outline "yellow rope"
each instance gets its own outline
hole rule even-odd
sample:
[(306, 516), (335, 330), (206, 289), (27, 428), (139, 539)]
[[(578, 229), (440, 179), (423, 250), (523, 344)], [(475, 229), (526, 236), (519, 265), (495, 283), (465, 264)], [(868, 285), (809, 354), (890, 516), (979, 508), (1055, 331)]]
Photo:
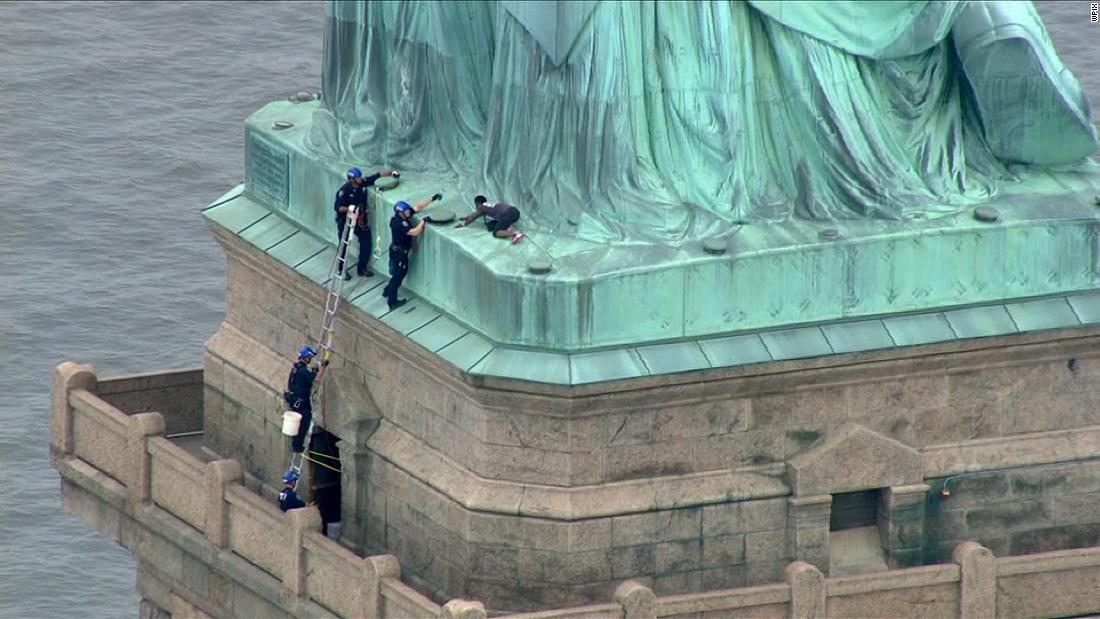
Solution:
[[(308, 461), (338, 473), (342, 473), (342, 470), (331, 466), (313, 459), (308, 456), (304, 456), (304, 459)], [(317, 453), (315, 452), (311, 452), (311, 455)], [(316, 455), (321, 455), (320, 453)]]

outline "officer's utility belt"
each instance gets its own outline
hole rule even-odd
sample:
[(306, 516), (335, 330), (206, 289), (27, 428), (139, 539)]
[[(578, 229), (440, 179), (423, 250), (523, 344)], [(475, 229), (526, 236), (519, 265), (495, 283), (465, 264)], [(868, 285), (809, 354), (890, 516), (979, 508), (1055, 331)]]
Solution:
[(408, 257), (409, 249), (403, 246), (397, 245), (390, 245), (390, 256), (399, 258), (404, 257)]
[(302, 404), (305, 398), (300, 397), (296, 394), (290, 391), (284, 391), (283, 398), (287, 405), (292, 408), (296, 408)]

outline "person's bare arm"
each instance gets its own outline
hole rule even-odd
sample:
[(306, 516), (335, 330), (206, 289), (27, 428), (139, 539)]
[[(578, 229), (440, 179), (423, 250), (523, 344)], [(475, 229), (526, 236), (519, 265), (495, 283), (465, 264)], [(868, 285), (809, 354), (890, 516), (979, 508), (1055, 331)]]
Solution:
[(486, 214), (485, 203), (477, 206), (474, 212), (461, 218), (461, 222), (454, 226), (460, 228), (468, 225)]

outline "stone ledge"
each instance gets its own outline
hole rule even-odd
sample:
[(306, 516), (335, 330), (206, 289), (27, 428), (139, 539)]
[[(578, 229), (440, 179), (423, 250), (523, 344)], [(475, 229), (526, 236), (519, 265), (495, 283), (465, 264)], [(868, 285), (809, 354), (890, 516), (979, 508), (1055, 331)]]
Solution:
[[(372, 451), (409, 475), (470, 510), (571, 521), (583, 519), (728, 502), (784, 497), (790, 495), (791, 488), (783, 478), (783, 463), (746, 468), (568, 488), (486, 479), (472, 473), (388, 421), (383, 421), (369, 443)], [(1047, 432), (993, 439), (982, 439), (951, 445), (927, 447), (921, 451), (922, 459), (945, 458), (944, 454), (976, 447), (991, 453), (1006, 452), (1016, 457), (1012, 464), (1034, 464), (1065, 461), (1065, 457), (1049, 450), (1046, 438), (1084, 434), (1080, 441), (1087, 443), (1095, 436), (1100, 438), (1100, 426), (1080, 430)], [(947, 474), (931, 474), (926, 464), (924, 479), (941, 477)], [(1013, 445), (1015, 449), (1004, 449), (1006, 444)]]
[(106, 379), (102, 379), (98, 384), (96, 391), (99, 396), (117, 394), (135, 391), (146, 391), (191, 385), (197, 383), (201, 384), (203, 379), (202, 368), (188, 368), (173, 370), (160, 370), (153, 372), (149, 372), (116, 376)]
[(1100, 567), (1100, 557), (1095, 548), (1079, 548), (1070, 550), (1046, 552), (1041, 555), (1026, 555), (996, 558), (996, 572), (998, 576), (1006, 576), (1068, 570), (1086, 567)]
[(55, 466), (62, 478), (81, 487), (117, 509), (124, 511), (128, 495), (126, 486), (77, 456), (71, 456), (57, 461)]
[[(1016, 299), (976, 306), (944, 308), (915, 313), (897, 314), (770, 329), (730, 332), (683, 340), (621, 346), (583, 352), (557, 352), (499, 344), (461, 324), (461, 320), (421, 299), (414, 299), (415, 308), (400, 311), (424, 314), (415, 320), (398, 320), (371, 291), (354, 288), (354, 297), (347, 298), (347, 304), (385, 323), (461, 372), (480, 377), (558, 385), (581, 385), (793, 361), (842, 356), (846, 359), (884, 359), (899, 355), (898, 349), (922, 350), (991, 338), (998, 339), (1057, 329), (1069, 329), (1100, 325), (1100, 292), (1063, 293), (1041, 298)], [(308, 237), (310, 246), (331, 244), (287, 219), (275, 227), (280, 234), (251, 237), (242, 232), (261, 221), (283, 216), (240, 195), (203, 211), (216, 237), (229, 253), (241, 253), (236, 247), (246, 246), (256, 253), (251, 260), (278, 263), (321, 286), (327, 277), (327, 267), (320, 265), (335, 252), (330, 247), (305, 258), (293, 252), (279, 252), (280, 244)], [(442, 339), (416, 335), (436, 322), (447, 325), (451, 335)], [(931, 321), (943, 327), (941, 335), (922, 337), (929, 330), (913, 327), (921, 321)], [(870, 327), (887, 338), (880, 342), (862, 336)], [(479, 354), (467, 354), (464, 348), (476, 343)]]
[[(695, 391), (695, 397), (728, 397), (728, 380), (738, 380), (738, 390), (746, 394), (771, 393), (899, 378), (960, 373), (977, 368), (1005, 367), (1049, 360), (1064, 361), (1068, 357), (1086, 360), (1098, 357), (1095, 341), (1100, 334), (1100, 326), (1094, 325), (1053, 332), (1030, 332), (1015, 335), (973, 339), (796, 360), (766, 362), (682, 373), (655, 375), (579, 385), (557, 385), (466, 372), (446, 358), (426, 348), (408, 345), (409, 340), (418, 341), (415, 334), (410, 338), (395, 330), (383, 328), (369, 313), (356, 312), (343, 318), (344, 324), (358, 334), (376, 340), (404, 362), (437, 370), (440, 377), (454, 378), (453, 385), (456, 389), (477, 389), (488, 406), (503, 393), (570, 398), (580, 408), (588, 405), (584, 398), (613, 395), (643, 402), (649, 390), (675, 388)], [(278, 265), (273, 270), (264, 253), (242, 242), (225, 230), (213, 224), (214, 236), (224, 245), (232, 260), (277, 287), (290, 291), (304, 303), (321, 303), (320, 289), (306, 275), (294, 276), (286, 266)], [(372, 284), (366, 289), (353, 287), (353, 295), (369, 298)]]
[(686, 594), (666, 596), (658, 598), (659, 617), (696, 613), (704, 613), (729, 609), (777, 604), (785, 604), (790, 602), (790, 587), (786, 584), (773, 584), (739, 589), (707, 592), (696, 594)]
[(831, 577), (826, 580), (827, 596), (859, 595), (863, 593), (922, 587), (943, 584), (959, 583), (961, 576), (959, 565), (947, 564), (893, 570), (881, 573)]
[(1100, 425), (1090, 427), (1023, 434), (1005, 437), (980, 439), (950, 444), (928, 446), (922, 449), (924, 479), (931, 479), (966, 473), (987, 471), (1019, 465), (1053, 464), (1100, 456)]
[[(735, 246), (723, 255), (706, 254), (698, 240), (678, 246), (660, 243), (609, 244), (585, 241), (543, 230), (529, 230), (534, 238), (517, 246), (488, 242), (483, 232), (439, 228), (423, 240), (421, 264), (413, 263), (408, 285), (492, 339), (530, 346), (581, 348), (638, 341), (660, 332), (689, 337), (737, 328), (742, 329), (851, 315), (854, 311), (897, 312), (943, 305), (1042, 295), (1098, 285), (1090, 249), (1095, 242), (1096, 209), (1091, 204), (1099, 178), (1092, 170), (1076, 174), (1073, 188), (1055, 182), (1023, 191), (1008, 185), (993, 202), (1003, 215), (997, 223), (981, 223), (964, 214), (908, 221), (854, 219), (829, 223), (792, 218), (783, 222), (738, 227)], [(255, 112), (246, 123), (246, 180), (248, 197), (329, 241), (332, 212), (320, 205), (330, 203), (348, 163), (316, 154), (307, 140), (319, 103), (274, 102)], [(397, 199), (431, 195), (448, 177), (427, 172), (403, 176), (400, 191), (378, 196), (373, 213), (374, 230), (385, 230), (389, 207)], [(528, 276), (523, 266), (532, 259), (551, 260), (555, 269), (547, 276)], [(978, 264), (984, 269), (923, 269), (916, 266), (947, 257), (959, 265)], [(276, 224), (264, 224), (258, 234), (267, 245), (286, 233)], [(842, 228), (840, 239), (820, 239), (825, 225)], [(537, 312), (513, 299), (537, 299), (549, 311)], [(877, 331), (879, 342), (891, 341), (880, 325), (861, 332)], [(292, 120), (293, 128), (273, 129), (275, 120)], [(639, 308), (632, 300), (648, 293), (651, 303)], [(466, 204), (465, 198), (448, 196), (448, 204)], [(858, 335), (853, 341), (862, 346), (875, 344)], [(963, 316), (960, 328), (969, 329), (975, 323)], [(1010, 323), (1008, 311), (998, 308), (1003, 323)], [(1035, 243), (1035, 235), (1049, 236), (1049, 242)], [(797, 290), (798, 301), (788, 298), (792, 287)]]
[(729, 502), (788, 496), (790, 489), (782, 479), (783, 465), (777, 464), (739, 469), (568, 488), (485, 479), (472, 473), (388, 421), (383, 421), (367, 443), (372, 451), (385, 460), (469, 510), (569, 521)]

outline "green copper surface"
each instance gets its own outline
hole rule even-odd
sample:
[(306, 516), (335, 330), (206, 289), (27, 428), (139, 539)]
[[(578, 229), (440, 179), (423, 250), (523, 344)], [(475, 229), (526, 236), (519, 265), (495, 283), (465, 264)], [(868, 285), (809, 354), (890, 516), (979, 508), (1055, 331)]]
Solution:
[[(1069, 329), (1100, 325), (1100, 292), (1093, 291), (958, 308), (935, 309), (917, 313), (859, 319), (837, 319), (795, 328), (773, 328), (737, 335), (686, 338), (676, 342), (648, 345), (626, 344), (591, 352), (555, 353), (493, 341), (458, 321), (426, 299), (413, 297), (409, 304), (391, 313), (377, 292), (383, 280), (377, 277), (357, 280), (343, 292), (350, 304), (341, 311), (364, 311), (410, 339), (410, 345), (421, 346), (462, 370), (471, 374), (563, 385), (578, 385), (706, 369), (713, 369), (969, 339), (1055, 329)], [(319, 263), (331, 264), (331, 248), (301, 261), (292, 252), (279, 250), (282, 244), (302, 242), (299, 237), (317, 237), (303, 229), (265, 251), (271, 259), (317, 282)], [(257, 217), (258, 205), (239, 194), (203, 212), (212, 224), (231, 230), (226, 224)], [(272, 212), (258, 217), (284, 218), (283, 214)]]
[[(275, 102), (256, 112), (247, 122), (245, 191), (234, 209), (212, 208), (210, 219), (320, 283), (336, 242), (331, 203), (347, 166), (403, 171), (399, 187), (374, 196), (375, 270), (384, 275), (389, 216), (394, 200), (418, 201), (442, 189), (442, 209), (464, 214), (475, 192), (518, 205), (527, 240), (515, 246), (492, 238), (481, 228), (427, 227), (404, 286), (434, 308), (390, 316), (384, 302), (357, 282), (352, 304), (460, 360), (495, 370), (512, 367), (509, 357), (491, 356), (483, 343), (580, 356), (564, 375), (604, 376), (688, 368), (931, 342), (1022, 329), (1064, 320), (1014, 301), (1097, 288), (1100, 173), (1086, 158), (1097, 147), (1088, 107), (1029, 3), (905, 2), (878, 3), (726, 2), (335, 2), (327, 4), (323, 98)], [(992, 303), (1001, 313), (942, 313), (913, 318), (912, 313)], [(977, 206), (996, 209), (996, 222), (977, 221)], [(527, 268), (536, 261), (551, 265), (545, 274)], [(637, 346), (631, 356), (599, 353)], [(780, 329), (788, 335), (743, 335)]]
[[(1100, 174), (1088, 167), (1075, 171), (1019, 168), (1016, 182), (1004, 185), (994, 203), (1001, 217), (994, 224), (977, 221), (969, 210), (945, 217), (902, 221), (869, 219), (822, 222), (797, 218), (739, 225), (729, 234), (729, 250), (720, 256), (705, 252), (702, 242), (612, 244), (528, 229), (529, 239), (517, 245), (493, 239), (479, 226), (458, 230), (446, 225), (428, 225), (405, 287), (426, 298), (453, 319), (500, 343), (572, 352), (633, 343), (640, 344), (796, 324), (1040, 296), (1097, 287), (1097, 235), (1100, 213), (1093, 200), (1100, 194)], [(314, 156), (305, 142), (320, 103), (276, 102), (258, 111), (247, 123), (248, 143), (256, 136), (286, 154), (288, 199), (285, 204), (262, 192), (245, 191), (248, 210), (239, 215), (224, 215), (231, 230), (291, 256), (300, 250), (302, 261), (317, 250), (311, 243), (288, 234), (287, 223), (263, 218), (265, 207), (331, 245), (335, 243), (331, 202), (346, 167), (357, 162), (324, 160)], [(465, 212), (463, 195), (455, 193), (445, 174), (404, 174), (398, 187), (372, 196), (377, 255), (389, 244), (387, 219), (395, 200), (418, 201), (441, 189), (446, 198), (436, 207)], [(546, 275), (531, 274), (526, 267), (533, 260), (548, 260), (554, 268)], [(332, 255), (309, 261), (318, 282)], [(246, 181), (267, 170), (247, 161)], [(282, 118), (295, 123), (291, 130), (274, 130), (271, 123)], [(829, 227), (841, 231), (837, 240), (821, 235)], [(374, 269), (384, 275), (385, 259), (374, 258)], [(382, 313), (385, 307), (380, 301), (372, 312)]]
[[(1096, 136), (1081, 89), (1060, 61), (1030, 2), (731, 2), (605, 2), (545, 1), (533, 2), (327, 2), (323, 105), (310, 127), (308, 145), (317, 156), (350, 161), (365, 160), (415, 172), (439, 174), (467, 198), (479, 192), (520, 205), (529, 230), (608, 243), (680, 243), (735, 234), (738, 222), (866, 219), (907, 220), (942, 217), (991, 200), (1015, 177), (1014, 163), (1047, 166), (1077, 163), (1097, 149)], [(270, 169), (282, 161), (261, 145), (256, 148)], [(279, 194), (279, 184), (264, 183), (264, 192)]]

